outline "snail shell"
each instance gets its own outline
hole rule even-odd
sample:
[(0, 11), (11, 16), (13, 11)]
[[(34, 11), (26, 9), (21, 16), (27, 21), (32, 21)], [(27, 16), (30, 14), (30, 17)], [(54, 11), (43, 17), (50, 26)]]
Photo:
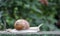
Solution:
[(24, 29), (29, 29), (30, 26), (28, 21), (27, 21), (23, 19), (20, 19), (16, 21), (14, 25), (14, 28), (17, 30), (24, 30), (22, 29), (26, 30)]

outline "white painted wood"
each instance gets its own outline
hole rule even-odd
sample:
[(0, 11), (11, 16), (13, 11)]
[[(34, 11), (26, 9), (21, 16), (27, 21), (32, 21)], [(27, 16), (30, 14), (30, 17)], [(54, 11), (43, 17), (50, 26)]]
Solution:
[(30, 27), (29, 29), (25, 30), (20, 30), (12, 29), (8, 29), (5, 31), (12, 32), (26, 32), (24, 33), (29, 32), (38, 32), (39, 30), (39, 28), (37, 27)]
[(25, 32), (21, 33), (23, 32), (10, 32), (4, 31), (0, 31), (0, 34), (23, 34), (21, 35), (28, 34), (38, 34), (36, 35), (41, 34), (59, 34), (60, 36), (60, 31), (46, 31), (34, 32), (29, 32), (23, 33)]

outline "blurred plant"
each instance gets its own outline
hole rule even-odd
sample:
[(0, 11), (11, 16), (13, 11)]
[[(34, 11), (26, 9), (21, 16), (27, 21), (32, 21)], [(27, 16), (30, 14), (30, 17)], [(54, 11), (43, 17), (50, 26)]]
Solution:
[[(54, 17), (57, 12), (56, 9), (57, 4), (56, 4), (55, 0), (48, 0), (48, 3), (46, 0), (46, 2), (43, 0), (42, 1), (38, 0), (4, 0), (6, 1), (2, 0), (1, 0), (0, 4), (1, 3), (0, 7), (2, 8), (0, 8), (3, 12), (4, 10), (4, 15), (6, 19), (7, 25), (8, 25), (7, 28), (13, 28), (14, 23), (17, 19), (21, 19), (22, 18), (27, 20), (28, 22), (29, 20), (30, 25), (33, 26), (37, 26), (41, 23), (44, 23), (44, 26), (42, 26), (42, 30), (48, 30), (46, 29), (51, 30), (55, 30), (56, 28), (54, 25), (54, 24), (56, 21)], [(45, 4), (45, 5), (41, 2), (43, 1)], [(58, 0), (56, 0), (56, 1), (57, 1)], [(47, 5), (47, 6), (46, 7), (46, 5)]]
[(0, 30), (2, 30), (6, 29), (5, 25), (7, 24), (4, 24), (4, 22), (2, 18), (3, 16), (3, 11), (0, 11)]

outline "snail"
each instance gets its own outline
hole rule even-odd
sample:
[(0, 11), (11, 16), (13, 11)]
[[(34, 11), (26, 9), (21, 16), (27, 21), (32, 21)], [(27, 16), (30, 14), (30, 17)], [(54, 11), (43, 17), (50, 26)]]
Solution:
[(14, 29), (8, 29), (5, 31), (10, 32), (18, 32), (23, 33), (26, 32), (24, 33), (29, 32), (37, 32), (41, 30), (39, 29), (43, 24), (43, 23), (36, 27), (30, 27), (29, 22), (23, 19), (21, 19), (17, 20), (14, 24)]
[(8, 32), (18, 33), (22, 33), (33, 32), (40, 32), (40, 29), (39, 29), (43, 24), (38, 25), (40, 26), (34, 27), (29, 27), (29, 29), (24, 30), (22, 30), (10, 29), (5, 30)]

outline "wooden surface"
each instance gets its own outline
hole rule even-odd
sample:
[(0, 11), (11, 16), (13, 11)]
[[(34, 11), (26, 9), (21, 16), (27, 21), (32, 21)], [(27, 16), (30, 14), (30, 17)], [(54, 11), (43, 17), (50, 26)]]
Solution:
[(20, 32), (14, 32), (16, 33), (4, 31), (0, 31), (0, 34), (60, 34), (60, 31), (46, 31), (34, 32), (26, 32), (28, 33)]

